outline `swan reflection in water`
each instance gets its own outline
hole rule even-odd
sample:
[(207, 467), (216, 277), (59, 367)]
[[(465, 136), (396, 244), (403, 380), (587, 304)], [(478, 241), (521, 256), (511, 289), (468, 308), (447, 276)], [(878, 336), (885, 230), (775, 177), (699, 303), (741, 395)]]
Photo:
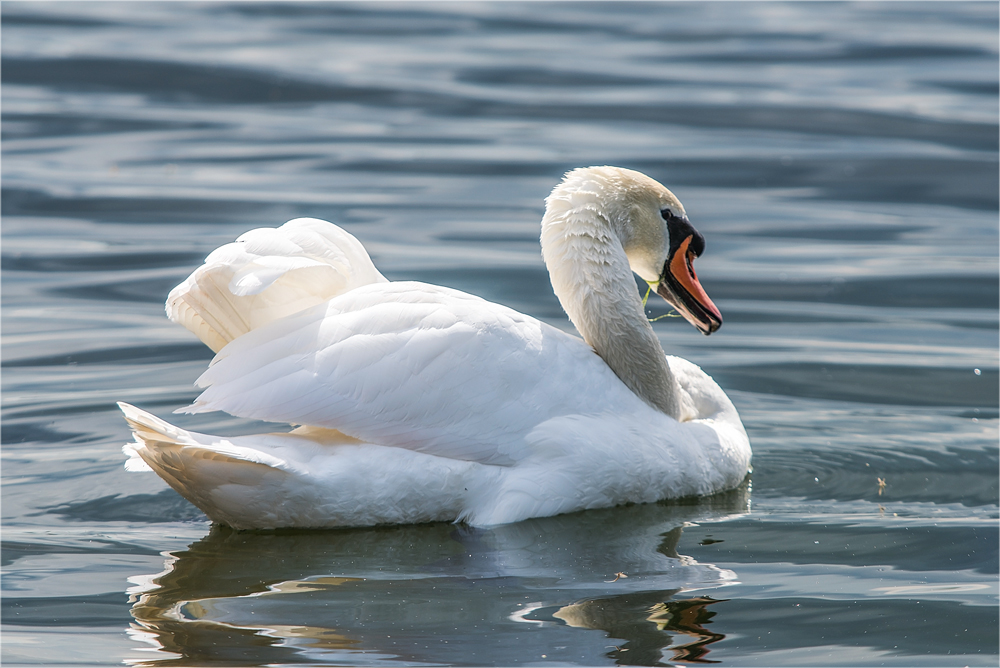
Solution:
[[(601, 656), (622, 665), (658, 665), (665, 661), (709, 662), (710, 645), (725, 636), (708, 628), (716, 601), (704, 591), (735, 583), (736, 573), (677, 553), (684, 528), (699, 523), (720, 521), (749, 511), (748, 484), (738, 490), (685, 503), (637, 505), (532, 520), (486, 529), (440, 524), (323, 531), (237, 532), (219, 525), (186, 549), (170, 555), (161, 574), (133, 577), (131, 637), (146, 644), (144, 655), (128, 661), (139, 666), (254, 665), (323, 662), (382, 665), (423, 663), (510, 664), (545, 660), (589, 663)], [(603, 633), (580, 633), (585, 628)]]

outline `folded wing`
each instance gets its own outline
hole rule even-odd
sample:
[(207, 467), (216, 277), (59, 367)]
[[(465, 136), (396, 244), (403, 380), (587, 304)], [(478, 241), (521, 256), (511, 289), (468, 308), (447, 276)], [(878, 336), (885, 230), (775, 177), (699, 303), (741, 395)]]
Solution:
[(399, 447), (451, 458), (501, 465), (512, 464), (527, 455), (525, 437), (538, 424), (560, 415), (632, 412), (641, 404), (585, 342), (508, 308), (454, 290), (418, 283), (389, 283), (363, 286), (319, 305), (255, 329), (226, 346), (197, 382), (205, 390), (187, 412), (220, 410), (242, 417), (336, 429), (363, 442)]
[(252, 230), (210, 254), (203, 265), (169, 294), (166, 304), (167, 316), (195, 334), (216, 353), (230, 341), (258, 327), (315, 305), (360, 286), (387, 281), (374, 266), (363, 246), (351, 235), (333, 224), (318, 219), (298, 218), (276, 228), (263, 228)]

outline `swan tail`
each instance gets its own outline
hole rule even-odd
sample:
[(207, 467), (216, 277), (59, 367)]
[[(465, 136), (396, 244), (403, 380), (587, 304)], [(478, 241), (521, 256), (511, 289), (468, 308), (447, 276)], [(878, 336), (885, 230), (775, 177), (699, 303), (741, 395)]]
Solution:
[(313, 528), (343, 526), (363, 526), (452, 520), (459, 514), (470, 484), (468, 477), (477, 464), (362, 442), (331, 429), (302, 426), (288, 433), (256, 434), (228, 439), (184, 430), (129, 404), (119, 403), (136, 440), (122, 448), (130, 458), (126, 470), (153, 470), (186, 499), (215, 521), (237, 529)]
[(133, 433), (134, 441), (123, 446), (123, 452), (130, 457), (124, 465), (127, 471), (153, 471), (183, 497), (206, 513), (211, 519), (238, 528), (248, 528), (246, 517), (253, 517), (254, 528), (267, 528), (268, 518), (273, 511), (265, 506), (274, 502), (274, 493), (286, 488), (289, 476), (289, 467), (283, 460), (255, 449), (240, 446), (227, 439), (181, 429), (147, 412), (125, 403), (118, 402)]
[(262, 228), (249, 231), (232, 243), (222, 246), (209, 255), (204, 264), (170, 292), (166, 302), (166, 312), (169, 318), (191, 331), (215, 352), (237, 337), (270, 322), (318, 304), (363, 285), (387, 281), (375, 267), (361, 243), (353, 236), (332, 223), (312, 218), (298, 218), (276, 228)]

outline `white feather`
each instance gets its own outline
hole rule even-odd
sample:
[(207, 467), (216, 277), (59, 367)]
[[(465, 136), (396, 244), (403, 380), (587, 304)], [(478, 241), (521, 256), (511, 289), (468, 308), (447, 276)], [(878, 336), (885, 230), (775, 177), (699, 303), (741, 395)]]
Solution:
[(214, 351), (218, 352), (225, 344), (253, 329), (297, 312), (362, 285), (387, 281), (374, 266), (360, 242), (342, 229), (318, 219), (298, 218), (276, 228), (262, 228), (249, 231), (233, 242), (213, 251), (202, 266), (169, 294), (166, 304), (167, 317), (193, 332)]

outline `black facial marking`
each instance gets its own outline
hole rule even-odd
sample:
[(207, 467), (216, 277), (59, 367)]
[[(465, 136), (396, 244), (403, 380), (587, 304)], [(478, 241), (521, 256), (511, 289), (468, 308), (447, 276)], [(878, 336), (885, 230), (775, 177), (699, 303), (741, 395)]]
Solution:
[(697, 258), (705, 251), (705, 238), (692, 226), (686, 216), (678, 216), (668, 209), (663, 209), (660, 214), (666, 222), (670, 244), (668, 258), (672, 258), (681, 243), (688, 237), (693, 237), (688, 248)]

